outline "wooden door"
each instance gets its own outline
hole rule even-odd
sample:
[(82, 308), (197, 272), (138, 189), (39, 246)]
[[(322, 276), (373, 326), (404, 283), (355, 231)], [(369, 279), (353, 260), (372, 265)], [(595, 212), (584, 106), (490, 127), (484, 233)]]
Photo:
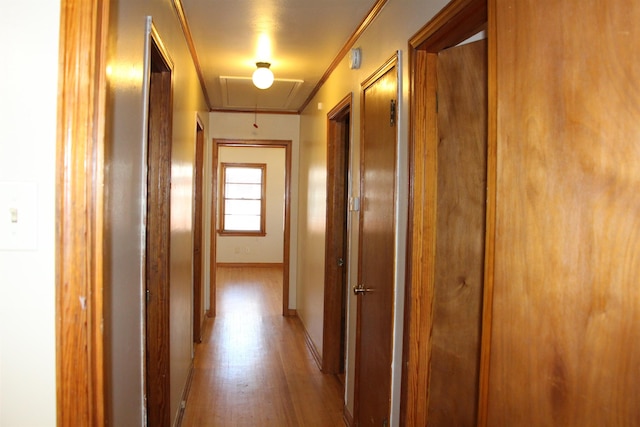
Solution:
[(325, 275), (322, 372), (336, 374), (343, 380), (345, 357), (347, 282), (347, 238), (349, 162), (351, 126), (350, 121), (352, 96), (350, 94), (328, 113), (327, 170), (327, 201), (325, 259)]
[(437, 54), (437, 149), (437, 176), (433, 183), (437, 187), (435, 204), (431, 208), (436, 210), (436, 247), (434, 265), (434, 282), (431, 324), (427, 422), (429, 426), (475, 426), (477, 413), (484, 267), (487, 133), (487, 59), (486, 40), (447, 49)]
[(495, 266), (488, 399), (488, 426), (636, 426), (640, 424), (640, 290), (640, 71), (640, 2), (628, 0), (605, 2), (570, 0), (508, 0), (490, 2), (490, 30), (495, 32), (495, 56), (489, 59), (496, 67), (497, 172)]
[(145, 353), (147, 426), (169, 426), (171, 421), (170, 406), (170, 334), (169, 330), (170, 244), (170, 208), (172, 108), (171, 70), (155, 40), (151, 42), (147, 163), (148, 167), (147, 182), (146, 268), (146, 349)]
[(357, 297), (356, 381), (354, 418), (356, 426), (389, 426), (390, 411), (393, 315), (395, 250), (395, 213), (396, 128), (395, 105), (397, 98), (397, 57), (395, 56), (363, 84), (362, 113), (360, 192), (361, 197), (359, 243), (360, 252)]
[(407, 280), (405, 292), (405, 309), (401, 422), (409, 426), (456, 426), (475, 425), (482, 360), (481, 325), (484, 321), (482, 309), (488, 259), (491, 236), (489, 229), (491, 222), (492, 181), (488, 179), (494, 153), (487, 137), (490, 112), (488, 108), (488, 74), (486, 43), (457, 46), (486, 27), (487, 13), (485, 0), (453, 0), (410, 40), (411, 51), (410, 70), (411, 79), (410, 180)]
[(201, 124), (197, 122), (196, 129), (196, 150), (194, 170), (194, 223), (193, 227), (194, 231), (193, 247), (193, 340), (197, 343), (201, 342), (202, 334), (202, 323), (204, 310), (203, 301), (202, 259), (203, 201), (203, 196), (204, 154), (204, 130)]

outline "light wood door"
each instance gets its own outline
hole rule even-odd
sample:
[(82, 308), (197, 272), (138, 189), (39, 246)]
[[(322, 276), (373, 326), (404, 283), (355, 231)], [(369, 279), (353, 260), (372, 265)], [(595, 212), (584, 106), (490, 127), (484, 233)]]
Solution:
[(491, 2), (490, 30), (496, 33), (497, 117), (497, 186), (495, 266), (488, 400), (488, 426), (637, 426), (640, 422), (640, 290), (640, 72), (640, 2), (628, 0), (605, 2), (570, 0), (509, 0)]
[(436, 210), (436, 242), (429, 369), (427, 422), (429, 426), (475, 426), (477, 413), (484, 264), (487, 157), (487, 60), (486, 39), (441, 51), (437, 56), (437, 154), (436, 203), (432, 208)]
[(356, 367), (356, 394), (354, 419), (357, 426), (389, 426), (391, 378), (395, 251), (394, 235), (395, 221), (394, 209), (395, 203), (396, 132), (395, 114), (390, 113), (397, 98), (397, 60), (395, 55), (379, 72), (363, 83), (361, 157), (361, 187), (359, 276), (358, 312), (357, 321)]

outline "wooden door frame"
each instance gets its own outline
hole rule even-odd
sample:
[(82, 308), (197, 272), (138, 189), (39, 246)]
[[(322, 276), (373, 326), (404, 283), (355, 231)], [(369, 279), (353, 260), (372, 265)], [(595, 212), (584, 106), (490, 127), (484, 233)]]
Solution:
[[(400, 78), (400, 72), (399, 68), (400, 58), (399, 52), (396, 52), (382, 65), (373, 73), (361, 83), (360, 109), (360, 166), (359, 193), (362, 201), (364, 192), (364, 156), (363, 156), (365, 140), (365, 104), (366, 90), (393, 68), (396, 67), (396, 105), (399, 98), (397, 91), (399, 87), (398, 79)], [(353, 418), (357, 423), (359, 419), (360, 366), (360, 354), (362, 350), (360, 343), (361, 339), (361, 325), (362, 297), (357, 297), (356, 321), (355, 354), (354, 397), (354, 409)], [(362, 235), (363, 213), (362, 202), (361, 203), (359, 213), (359, 224), (358, 247), (363, 248)], [(358, 269), (357, 276), (358, 284), (362, 283), (362, 269), (361, 254), (358, 257)], [(398, 135), (396, 130), (394, 143), (396, 159), (394, 161), (394, 165), (397, 173), (397, 161), (398, 151), (397, 147), (398, 139)], [(391, 363), (393, 363), (393, 333), (394, 325), (390, 325), (392, 331), (389, 352), (391, 353)], [(394, 204), (397, 204), (397, 175), (396, 178), (394, 200)], [(397, 218), (394, 205), (394, 231), (397, 225)], [(388, 391), (391, 397), (393, 385), (391, 377), (390, 381), (391, 385)], [(394, 280), (392, 295), (396, 293)], [(396, 107), (395, 116), (397, 127), (397, 107)], [(395, 317), (392, 312), (392, 322)], [(394, 238), (394, 246), (397, 245)], [(391, 405), (390, 401), (390, 410), (392, 410)]]
[[(338, 233), (343, 234), (344, 228), (337, 229), (336, 223), (341, 222), (336, 216), (345, 216), (345, 212), (336, 210), (336, 200), (340, 197), (344, 198), (345, 191), (348, 195), (348, 185), (344, 186), (337, 178), (343, 179), (345, 174), (349, 175), (349, 167), (345, 168), (344, 173), (338, 178), (335, 173), (335, 169), (343, 167), (337, 162), (349, 162), (352, 101), (353, 95), (349, 94), (338, 103), (327, 115), (327, 198), (326, 221), (325, 258), (324, 297), (323, 328), (323, 348), (321, 364), (323, 373), (338, 374), (340, 370), (341, 336), (341, 318), (343, 311), (343, 302), (346, 296), (335, 284), (343, 282), (340, 276), (344, 276), (344, 270), (348, 268), (348, 253), (341, 254), (343, 258), (343, 266), (339, 266), (329, 260), (335, 260), (342, 248), (335, 247), (333, 237)], [(343, 147), (345, 131), (349, 131), (348, 143)], [(348, 118), (349, 126), (344, 124)], [(348, 229), (348, 222), (343, 225)]]
[[(282, 312), (283, 316), (292, 316), (296, 314), (295, 309), (289, 309), (290, 257), (291, 202), (291, 174), (292, 152), (292, 140), (253, 140), (231, 139), (213, 139), (214, 147), (214, 158), (215, 162), (212, 166), (212, 179), (213, 183), (212, 192), (214, 196), (212, 199), (212, 217), (216, 217), (217, 208), (218, 176), (218, 152), (220, 147), (242, 147), (265, 148), (285, 148), (285, 196), (283, 250), (283, 286), (282, 293), (283, 297), (282, 306)], [(210, 291), (211, 303), (215, 304), (215, 282), (211, 280), (211, 287)], [(212, 239), (217, 238), (217, 222), (212, 222)], [(215, 253), (212, 253), (212, 263), (213, 269), (211, 276), (215, 276), (216, 264)], [(215, 311), (215, 305), (211, 305), (211, 311)]]
[[(193, 340), (197, 343), (201, 342), (202, 338), (202, 322), (204, 319), (202, 307), (203, 297), (203, 266), (202, 257), (204, 252), (202, 249), (204, 225), (204, 173), (205, 169), (204, 162), (204, 145), (205, 141), (204, 130), (204, 126), (200, 117), (196, 113), (196, 130), (195, 151), (193, 195), (194, 199), (193, 203), (194, 207), (193, 220), (194, 221), (193, 248), (194, 255), (192, 272), (193, 290)], [(198, 261), (200, 266), (197, 276), (195, 267)], [(197, 260), (196, 254), (199, 254), (199, 260)]]
[[(145, 199), (147, 203), (145, 217), (145, 256), (144, 265), (145, 275), (143, 283), (146, 290), (146, 296), (144, 322), (144, 356), (145, 400), (146, 418), (150, 425), (169, 425), (171, 421), (170, 404), (170, 222), (172, 127), (173, 105), (173, 74), (174, 64), (150, 17), (147, 22), (147, 38), (145, 46), (146, 94), (144, 103), (148, 124), (147, 128), (146, 161), (147, 176), (154, 180), (150, 184), (148, 177), (145, 187)], [(154, 112), (152, 99), (157, 100), (160, 109)], [(158, 128), (154, 127), (154, 123), (161, 124)]]
[(495, 225), (496, 118), (495, 95), (495, 48), (491, 14), (494, 8), (487, 6), (487, 0), (453, 0), (409, 40), (410, 92), (409, 181), (409, 217), (408, 226), (405, 307), (403, 343), (403, 367), (401, 399), (401, 425), (427, 425), (430, 343), (434, 281), (436, 205), (437, 158), (436, 88), (436, 58), (439, 51), (456, 45), (484, 29), (488, 30), (488, 123), (486, 231), (483, 311), (482, 320), (487, 327), (482, 327), (478, 425), (486, 425), (488, 371), (493, 280)]
[(104, 159), (106, 100), (106, 51), (108, 35), (109, 2), (101, 0), (72, 1), (62, 0), (61, 4), (56, 156), (56, 274), (56, 409), (58, 426), (90, 425), (105, 426), (106, 403), (104, 334), (102, 328), (104, 316), (103, 272), (104, 242), (103, 230), (104, 218)]

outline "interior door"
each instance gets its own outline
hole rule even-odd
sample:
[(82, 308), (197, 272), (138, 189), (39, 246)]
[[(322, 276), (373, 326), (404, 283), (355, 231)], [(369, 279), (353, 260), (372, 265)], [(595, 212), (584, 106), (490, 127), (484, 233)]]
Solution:
[(325, 279), (322, 369), (324, 373), (336, 374), (344, 385), (346, 322), (347, 280), (347, 240), (350, 134), (351, 95), (349, 95), (328, 113), (327, 168), (327, 196), (325, 258)]
[(484, 265), (487, 159), (487, 46), (486, 39), (440, 51), (437, 56), (437, 164), (436, 195), (436, 241), (432, 314), (428, 392), (428, 426), (475, 426), (477, 416)]
[(195, 173), (194, 186), (194, 228), (193, 250), (193, 340), (197, 343), (201, 342), (202, 336), (202, 323), (204, 310), (203, 297), (202, 265), (203, 221), (203, 184), (204, 162), (204, 129), (198, 121), (196, 128), (196, 151), (194, 173)]
[(146, 365), (146, 395), (147, 425), (152, 426), (170, 426), (170, 327), (169, 323), (170, 251), (170, 218), (172, 99), (171, 81), (172, 77), (171, 69), (154, 38), (150, 55), (150, 70), (148, 136), (148, 144), (146, 254), (146, 327)]
[(390, 409), (394, 279), (394, 257), (396, 142), (396, 121), (395, 106), (397, 94), (397, 57), (395, 56), (363, 84), (360, 187), (361, 199), (359, 242), (360, 246), (358, 284), (355, 290), (358, 300), (356, 359), (356, 380), (354, 418), (355, 426), (389, 426)]

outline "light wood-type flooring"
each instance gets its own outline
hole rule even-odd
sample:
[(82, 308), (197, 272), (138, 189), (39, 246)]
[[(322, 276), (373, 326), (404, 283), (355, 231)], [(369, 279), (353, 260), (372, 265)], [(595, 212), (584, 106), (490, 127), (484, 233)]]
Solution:
[(321, 373), (305, 343), (304, 328), (297, 317), (283, 317), (281, 313), (282, 283), (282, 270), (278, 268), (217, 268), (217, 317), (206, 320), (202, 343), (196, 346), (193, 378), (181, 427), (242, 427), (246, 426), (275, 427), (332, 427), (343, 426), (343, 389), (336, 377)]

